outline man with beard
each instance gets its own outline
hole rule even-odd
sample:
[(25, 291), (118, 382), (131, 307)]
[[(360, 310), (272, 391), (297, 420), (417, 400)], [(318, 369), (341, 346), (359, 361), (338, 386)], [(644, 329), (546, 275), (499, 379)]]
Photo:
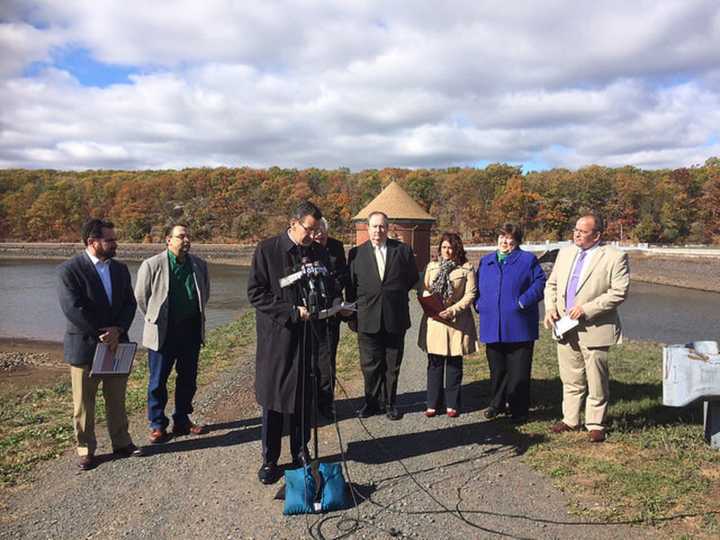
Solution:
[(187, 225), (175, 224), (166, 228), (166, 250), (144, 261), (139, 268), (135, 290), (137, 303), (145, 318), (142, 344), (148, 349), (148, 417), (150, 424), (150, 442), (154, 444), (162, 443), (168, 440), (167, 428), (169, 421), (165, 414), (165, 408), (168, 399), (167, 382), (174, 365), (176, 371), (175, 400), (172, 436), (199, 435), (206, 432), (205, 427), (193, 423), (189, 416), (193, 411), (192, 403), (197, 387), (196, 383), (199, 353), (205, 334), (205, 309), (210, 292), (210, 286), (206, 261), (190, 254), (191, 240)]
[(114, 226), (111, 222), (93, 218), (82, 227), (82, 239), (86, 249), (58, 267), (57, 290), (60, 306), (67, 320), (64, 342), (64, 359), (70, 365), (74, 412), (74, 427), (80, 470), (88, 470), (97, 465), (94, 456), (97, 445), (95, 434), (95, 404), (97, 391), (101, 381), (105, 403), (107, 425), (114, 453), (122, 457), (142, 454), (134, 444), (128, 431), (128, 420), (125, 404), (128, 375), (91, 376), (90, 372), (97, 344), (104, 343), (114, 350), (120, 342), (128, 342), (128, 332), (136, 311), (136, 303), (132, 290), (129, 271), (126, 265), (113, 260), (117, 247)]
[[(256, 354), (256, 400), (262, 408), (262, 427), (261, 431), (263, 464), (258, 472), (260, 483), (272, 484), (279, 479), (278, 460), (280, 456), (283, 421), (284, 416), (288, 416), (290, 428), (290, 448), (293, 465), (297, 467), (308, 459), (306, 444), (309, 439), (312, 389), (310, 385), (310, 358), (317, 350), (317, 340), (312, 327), (311, 312), (303, 300), (300, 282), (281, 288), (280, 280), (298, 268), (300, 264), (318, 262), (327, 268), (329, 263), (325, 249), (313, 241), (322, 216), (320, 210), (308, 200), (299, 204), (290, 217), (289, 228), (278, 235), (260, 242), (255, 251), (248, 280), (248, 298), (256, 310), (257, 347)], [(331, 280), (326, 279), (329, 303), (337, 296)]]

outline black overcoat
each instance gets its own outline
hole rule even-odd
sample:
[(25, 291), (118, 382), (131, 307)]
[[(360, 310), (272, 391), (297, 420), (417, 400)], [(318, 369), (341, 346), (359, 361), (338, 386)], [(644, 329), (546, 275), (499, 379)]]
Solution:
[(340, 240), (330, 237), (329, 236), (325, 247), (328, 253), (330, 268), (336, 283), (337, 290), (341, 292), (345, 290), (349, 281), (349, 272), (346, 259), (345, 250), (343, 244)]
[[(255, 249), (248, 281), (248, 299), (256, 311), (256, 363), (255, 386), (256, 400), (260, 406), (274, 411), (291, 413), (295, 412), (301, 361), (304, 354), (309, 363), (308, 351), (315, 344), (312, 331), (299, 318), (296, 306), (303, 305), (297, 286), (280, 287), (279, 280), (291, 273), (301, 259), (298, 248), (285, 232), (277, 236), (261, 241)], [(326, 250), (318, 244), (314, 243), (305, 248), (305, 255), (311, 261), (320, 261), (326, 268), (329, 264)], [(337, 296), (331, 285), (328, 290), (332, 296)]]
[(407, 244), (388, 238), (384, 279), (380, 280), (376, 261), (372, 245), (369, 240), (351, 250), (348, 257), (350, 270), (348, 286), (346, 290), (346, 300), (351, 301), (357, 300), (357, 309), (358, 331), (365, 333), (378, 333), (381, 329), (381, 323), (385, 331), (392, 333), (402, 333), (410, 327), (410, 320), (408, 302), (408, 293), (418, 281), (418, 271), (413, 251)]

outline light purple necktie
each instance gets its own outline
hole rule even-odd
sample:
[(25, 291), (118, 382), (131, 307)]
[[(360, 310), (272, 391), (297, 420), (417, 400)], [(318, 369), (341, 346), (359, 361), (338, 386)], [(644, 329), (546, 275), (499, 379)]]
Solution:
[(578, 256), (570, 279), (566, 291), (566, 310), (570, 310), (575, 304), (575, 300), (577, 287), (582, 271), (584, 260), (587, 253), (585, 250), (581, 250)]

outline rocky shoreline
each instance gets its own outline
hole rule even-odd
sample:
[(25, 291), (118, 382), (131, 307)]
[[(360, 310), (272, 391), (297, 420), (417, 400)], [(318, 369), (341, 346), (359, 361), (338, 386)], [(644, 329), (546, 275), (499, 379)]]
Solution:
[(0, 375), (15, 370), (23, 368), (60, 367), (64, 365), (63, 356), (63, 343), (44, 341), (37, 341), (25, 339), (0, 338)]

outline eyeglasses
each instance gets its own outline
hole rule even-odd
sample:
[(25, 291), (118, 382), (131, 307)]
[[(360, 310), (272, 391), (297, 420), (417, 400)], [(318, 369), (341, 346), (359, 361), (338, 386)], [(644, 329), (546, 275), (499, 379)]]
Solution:
[(578, 233), (586, 236), (595, 233), (595, 230), (593, 230), (587, 231), (576, 228), (574, 228), (573, 231), (574, 233)]
[(105, 243), (117, 243), (117, 239), (116, 238), (112, 238), (108, 239), (97, 237), (92, 237), (89, 239)]
[(306, 227), (302, 222), (297, 221), (296, 224), (303, 228), (305, 232), (309, 235), (314, 237), (315, 236), (319, 233), (319, 229)]

